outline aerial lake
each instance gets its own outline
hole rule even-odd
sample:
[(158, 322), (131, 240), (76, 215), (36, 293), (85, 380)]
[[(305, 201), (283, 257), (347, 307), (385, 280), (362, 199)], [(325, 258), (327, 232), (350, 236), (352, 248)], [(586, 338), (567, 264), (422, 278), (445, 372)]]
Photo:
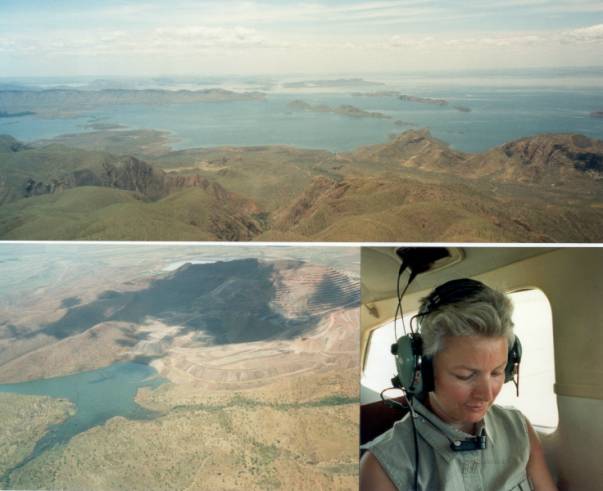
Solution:
[[(603, 89), (599, 87), (518, 87), (508, 79), (501, 79), (497, 86), (457, 85), (434, 87), (396, 85), (364, 91), (390, 90), (419, 97), (444, 99), (449, 102), (445, 106), (401, 100), (395, 96), (365, 96), (351, 91), (268, 93), (264, 100), (233, 101), (154, 105), (148, 104), (127, 104), (104, 106), (84, 111), (73, 118), (42, 119), (32, 115), (0, 119), (0, 134), (8, 134), (22, 141), (33, 141), (65, 134), (91, 131), (88, 124), (95, 121), (110, 125), (122, 125), (129, 129), (153, 129), (167, 131), (171, 137), (171, 145), (174, 149), (221, 146), (247, 146), (281, 144), (335, 151), (349, 151), (366, 144), (385, 143), (390, 136), (410, 129), (429, 128), (434, 136), (443, 140), (458, 150), (480, 152), (512, 140), (540, 133), (579, 133), (592, 138), (603, 138), (603, 118), (591, 117), (591, 113), (603, 110)], [(381, 113), (389, 118), (352, 117), (331, 112), (295, 111), (287, 105), (294, 100), (301, 100), (314, 106), (325, 105), (331, 108), (348, 105), (367, 111)]]
[(129, 362), (121, 362), (99, 369), (65, 376), (13, 384), (0, 384), (0, 392), (6, 392), (31, 395), (41, 395), (58, 398), (68, 399), (76, 405), (76, 413), (61, 423), (50, 427), (49, 431), (37, 444), (32, 453), (19, 467), (36, 457), (49, 448), (67, 442), (74, 436), (91, 428), (102, 424), (113, 417), (120, 416), (131, 419), (151, 419), (156, 415), (140, 406), (133, 400), (139, 388), (146, 387), (155, 388), (165, 382), (154, 369), (145, 364)]

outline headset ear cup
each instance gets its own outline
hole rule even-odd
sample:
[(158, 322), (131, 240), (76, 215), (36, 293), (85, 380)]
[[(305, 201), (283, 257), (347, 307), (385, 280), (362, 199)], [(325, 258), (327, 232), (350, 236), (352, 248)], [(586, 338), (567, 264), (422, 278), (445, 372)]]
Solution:
[(413, 334), (402, 336), (397, 341), (392, 347), (392, 352), (395, 356), (396, 367), (397, 371), (397, 377), (401, 385), (409, 395), (413, 395), (423, 392), (422, 385), (423, 377), (419, 367), (419, 361), (422, 355), (422, 339), (419, 334), (413, 333)]
[(397, 373), (397, 377), (402, 387), (407, 388), (411, 386), (415, 377), (415, 358), (413, 349), (411, 336), (401, 336), (392, 347), (392, 352), (395, 356), (395, 360)]
[(522, 353), (522, 347), (519, 339), (516, 335), (514, 341), (510, 347), (508, 351), (507, 363), (505, 367), (505, 383), (513, 380), (516, 372), (518, 368), (521, 361)]

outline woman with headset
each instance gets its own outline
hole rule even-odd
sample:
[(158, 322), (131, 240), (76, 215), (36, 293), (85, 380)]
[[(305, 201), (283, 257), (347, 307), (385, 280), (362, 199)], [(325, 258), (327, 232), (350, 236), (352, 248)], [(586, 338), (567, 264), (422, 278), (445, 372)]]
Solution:
[(492, 405), (504, 382), (512, 380), (521, 358), (521, 345), (513, 333), (512, 306), (508, 297), (475, 280), (461, 279), (443, 284), (422, 300), (417, 320), (421, 332), (401, 337), (391, 351), (395, 352), (399, 380), (406, 393), (410, 412), (391, 429), (363, 447), (367, 451), (362, 457), (360, 471), (360, 490), (423, 490), (548, 491), (557, 489), (547, 467), (541, 445), (531, 425), (519, 411)]

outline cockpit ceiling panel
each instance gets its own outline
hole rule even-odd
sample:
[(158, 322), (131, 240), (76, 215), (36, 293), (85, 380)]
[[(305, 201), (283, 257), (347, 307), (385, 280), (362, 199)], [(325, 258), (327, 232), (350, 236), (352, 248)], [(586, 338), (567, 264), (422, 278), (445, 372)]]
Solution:
[[(531, 257), (551, 252), (557, 248), (545, 247), (515, 247), (503, 246), (499, 247), (471, 246), (469, 247), (447, 247), (450, 255), (450, 260), (445, 259), (435, 262), (432, 269), (418, 275), (409, 288), (408, 293), (432, 288), (452, 278), (470, 277), (485, 273)], [(367, 303), (396, 297), (396, 283), (398, 271), (401, 263), (400, 257), (396, 253), (397, 247), (363, 247), (361, 261), (361, 285), (362, 303)]]

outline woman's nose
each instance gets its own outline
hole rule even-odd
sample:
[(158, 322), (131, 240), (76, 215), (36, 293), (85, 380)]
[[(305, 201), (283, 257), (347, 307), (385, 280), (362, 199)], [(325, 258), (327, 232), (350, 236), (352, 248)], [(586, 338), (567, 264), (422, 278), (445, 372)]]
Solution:
[(473, 397), (478, 400), (483, 401), (490, 401), (493, 399), (495, 390), (495, 382), (488, 377), (483, 377), (485, 378), (480, 379), (474, 389), (473, 393)]

